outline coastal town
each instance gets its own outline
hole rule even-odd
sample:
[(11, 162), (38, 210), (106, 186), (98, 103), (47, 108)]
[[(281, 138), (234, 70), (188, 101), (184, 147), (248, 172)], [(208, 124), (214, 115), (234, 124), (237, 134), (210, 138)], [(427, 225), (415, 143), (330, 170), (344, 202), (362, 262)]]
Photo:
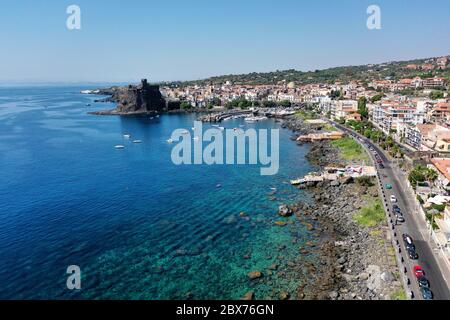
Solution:
[[(368, 65), (367, 79), (304, 84), (282, 79), (275, 84), (234, 84), (228, 80), (222, 83), (181, 84), (162, 85), (161, 90), (168, 99), (179, 101), (182, 110), (207, 110), (212, 114), (225, 114), (249, 111), (256, 113), (273, 114), (276, 109), (295, 110), (295, 116), (312, 126), (325, 128), (325, 130), (303, 132), (297, 138), (298, 143), (336, 141), (348, 135), (364, 146), (368, 153), (375, 156), (373, 160), (380, 174), (390, 162), (391, 175), (398, 176), (399, 188), (407, 195), (403, 201), (410, 215), (415, 215), (419, 224), (416, 228), (426, 235), (425, 239), (432, 250), (439, 267), (435, 269), (447, 282), (450, 271), (450, 98), (448, 94), (449, 79), (448, 75), (450, 56), (443, 56), (412, 63), (396, 64), (395, 70), (402, 76), (395, 75), (380, 77), (381, 73), (374, 70), (390, 72), (390, 64)], [(341, 176), (348, 173), (349, 167), (335, 169), (333, 173), (312, 174), (305, 177), (291, 180), (293, 185), (322, 182), (326, 180), (338, 180), (337, 171), (341, 170)], [(392, 203), (397, 201), (392, 181), (382, 183), (383, 192), (390, 192)], [(395, 224), (405, 221), (398, 205), (388, 206), (397, 214)], [(352, 175), (355, 169), (351, 169), (347, 176)], [(376, 175), (372, 170), (369, 176)], [(414, 260), (415, 253), (410, 253)]]

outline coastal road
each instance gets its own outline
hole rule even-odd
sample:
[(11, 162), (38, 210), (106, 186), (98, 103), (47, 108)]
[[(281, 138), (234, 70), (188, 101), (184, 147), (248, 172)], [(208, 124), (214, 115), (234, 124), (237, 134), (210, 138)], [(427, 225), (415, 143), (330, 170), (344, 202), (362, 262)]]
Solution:
[[(450, 294), (449, 287), (442, 272), (449, 272), (445, 269), (441, 270), (438, 259), (440, 259), (439, 252), (435, 252), (429, 242), (430, 238), (423, 221), (420, 221), (415, 212), (415, 201), (407, 190), (405, 178), (398, 171), (395, 166), (380, 148), (369, 140), (361, 135), (343, 126), (333, 122), (333, 125), (344, 132), (354, 136), (361, 142), (373, 148), (379, 155), (382, 160), (385, 167), (384, 169), (377, 166), (384, 192), (389, 205), (390, 212), (392, 213), (392, 206), (389, 199), (391, 195), (395, 195), (398, 201), (397, 203), (404, 215), (406, 221), (402, 224), (396, 226), (395, 231), (401, 248), (401, 252), (407, 271), (407, 275), (411, 282), (411, 288), (414, 293), (415, 299), (420, 299), (422, 298), (418, 288), (417, 282), (412, 272), (413, 265), (419, 265), (425, 270), (425, 274), (430, 282), (430, 288), (436, 300), (450, 300)], [(414, 261), (409, 258), (402, 239), (404, 233), (409, 234), (414, 240), (419, 259)], [(385, 190), (386, 184), (392, 184), (393, 190)], [(446, 268), (446, 265), (442, 265), (441, 268)], [(403, 274), (403, 269), (399, 271)], [(373, 158), (373, 153), (370, 154)]]

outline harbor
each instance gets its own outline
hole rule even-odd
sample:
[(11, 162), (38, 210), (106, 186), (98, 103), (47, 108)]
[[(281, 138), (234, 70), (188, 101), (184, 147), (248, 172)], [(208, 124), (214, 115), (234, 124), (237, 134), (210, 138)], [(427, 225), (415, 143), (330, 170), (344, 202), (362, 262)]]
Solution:
[(295, 108), (286, 108), (282, 109), (276, 108), (251, 108), (247, 110), (233, 110), (218, 112), (200, 116), (198, 119), (199, 121), (206, 122), (218, 123), (226, 120), (244, 118), (248, 122), (255, 122), (267, 119), (268, 118), (275, 118), (280, 119), (289, 116), (294, 115), (297, 109)]

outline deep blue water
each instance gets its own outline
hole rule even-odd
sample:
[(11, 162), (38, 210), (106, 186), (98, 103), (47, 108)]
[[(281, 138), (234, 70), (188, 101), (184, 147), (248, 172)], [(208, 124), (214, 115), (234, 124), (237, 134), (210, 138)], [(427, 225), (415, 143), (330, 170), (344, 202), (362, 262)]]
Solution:
[[(32, 88), (0, 88), (0, 299), (63, 299), (76, 298), (99, 299), (179, 299), (190, 296), (196, 299), (238, 299), (251, 289), (257, 298), (267, 298), (282, 290), (294, 292), (299, 283), (295, 272), (290, 272), (287, 262), (298, 258), (300, 245), (312, 237), (300, 222), (284, 227), (275, 226), (278, 204), (309, 200), (307, 195), (291, 187), (287, 181), (313, 170), (305, 159), (307, 147), (300, 147), (290, 140), (291, 132), (280, 129), (280, 170), (276, 176), (260, 176), (259, 166), (208, 166), (204, 165), (174, 166), (169, 158), (172, 146), (166, 142), (175, 128), (192, 128), (196, 115), (164, 115), (157, 119), (87, 115), (88, 111), (111, 108), (112, 104), (92, 103), (98, 97), (82, 95), (78, 92), (86, 87), (36, 87)], [(66, 288), (66, 267), (73, 264), (80, 266), (82, 273), (82, 290), (72, 292)], [(266, 269), (275, 262), (280, 265), (279, 271), (261, 281), (249, 282), (247, 272)], [(279, 128), (279, 123), (269, 120), (248, 127)], [(223, 123), (229, 129), (244, 123), (240, 119)], [(122, 134), (131, 134), (131, 139), (141, 139), (143, 144), (133, 144), (125, 139)], [(123, 151), (114, 149), (116, 144), (125, 144)], [(248, 218), (239, 217), (241, 211), (247, 212)]]

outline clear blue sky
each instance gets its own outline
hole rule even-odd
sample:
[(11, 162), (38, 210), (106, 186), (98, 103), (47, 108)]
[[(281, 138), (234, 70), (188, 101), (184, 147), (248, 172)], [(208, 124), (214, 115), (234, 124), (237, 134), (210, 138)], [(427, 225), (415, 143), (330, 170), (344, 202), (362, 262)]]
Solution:
[[(312, 70), (335, 66), (371, 63), (450, 54), (450, 1), (446, 0), (276, 0), (179, 0), (150, 1), (62, 0), (55, 1), (25, 0), (1, 0), (0, 5), (0, 82), (10, 82), (135, 81), (147, 76), (151, 81), (197, 79), (215, 75), (284, 69)], [(382, 30), (371, 31), (366, 28), (366, 9), (371, 4), (378, 4), (382, 11)], [(66, 7), (76, 3), (81, 9), (82, 30), (78, 31), (66, 30)]]

